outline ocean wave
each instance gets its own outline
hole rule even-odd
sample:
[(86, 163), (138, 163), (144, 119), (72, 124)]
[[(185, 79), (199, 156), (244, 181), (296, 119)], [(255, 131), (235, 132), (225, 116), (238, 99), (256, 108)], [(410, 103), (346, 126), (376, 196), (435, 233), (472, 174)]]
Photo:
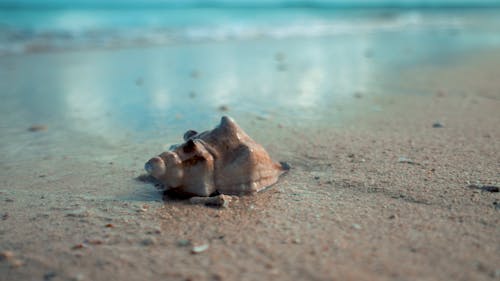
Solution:
[(36, 24), (28, 25), (0, 25), (0, 55), (67, 50), (76, 50), (92, 48), (115, 48), (164, 45), (184, 43), (212, 42), (261, 39), (305, 38), (327, 36), (368, 34), (375, 32), (388, 32), (429, 28), (436, 29), (458, 29), (462, 26), (463, 22), (456, 18), (436, 17), (424, 16), (419, 13), (406, 13), (397, 15), (389, 14), (368, 17), (334, 18), (312, 16), (280, 20), (271, 20), (272, 16), (266, 19), (246, 20), (231, 18), (220, 21), (209, 22), (205, 21), (199, 22), (194, 21), (180, 24), (165, 23), (125, 25), (114, 22), (110, 24), (79, 24), (64, 22), (62, 24), (43, 27)]

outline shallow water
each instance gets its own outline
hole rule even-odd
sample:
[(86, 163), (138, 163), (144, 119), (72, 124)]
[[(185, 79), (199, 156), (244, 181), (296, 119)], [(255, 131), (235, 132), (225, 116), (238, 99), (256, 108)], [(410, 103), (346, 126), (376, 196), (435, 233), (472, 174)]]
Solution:
[[(383, 110), (383, 106), (375, 103), (358, 103), (359, 98), (370, 100), (379, 95), (429, 94), (439, 90), (429, 86), (418, 90), (405, 88), (399, 73), (425, 66), (451, 64), (461, 57), (499, 47), (500, 11), (373, 11), (345, 12), (306, 10), (265, 11), (254, 18), (239, 9), (232, 12), (210, 9), (207, 15), (224, 13), (225, 17), (197, 17), (199, 10), (186, 9), (187, 17), (168, 18), (161, 15), (173, 11), (149, 11), (145, 14), (132, 11), (47, 10), (31, 17), (32, 10), (2, 11), (0, 18), (4, 24), (2, 47), (7, 50), (17, 43), (26, 46), (33, 40), (45, 40), (48, 48), (34, 52), (25, 49), (19, 53), (6, 53), (0, 57), (0, 95), (1, 161), (7, 163), (24, 157), (29, 160), (31, 154), (18, 155), (24, 151), (54, 155), (62, 150), (85, 154), (74, 146), (89, 145), (107, 152), (110, 147), (128, 147), (132, 149), (152, 143), (165, 146), (180, 141), (182, 133), (187, 129), (202, 130), (212, 128), (223, 114), (231, 115), (245, 127), (255, 131), (266, 122), (275, 128), (286, 127), (343, 126), (348, 119), (364, 113)], [(190, 39), (159, 44), (153, 41), (141, 42), (141, 46), (128, 44), (134, 37), (134, 33), (118, 40), (120, 44), (113, 47), (93, 45), (95, 37), (84, 35), (97, 29), (108, 37), (128, 28), (124, 23), (132, 24), (144, 32), (151, 32), (158, 26), (175, 32)], [(31, 34), (18, 40), (6, 41), (5, 34), (16, 29)], [(26, 129), (33, 124), (48, 125), (48, 132), (31, 133)], [(81, 41), (59, 37), (61, 29), (75, 36), (83, 36)], [(193, 29), (203, 30), (203, 37), (191, 37)], [(227, 27), (235, 32), (218, 37)], [(42, 37), (49, 32), (55, 32), (56, 39), (50, 36)], [(90, 18), (93, 24), (78, 25)], [(60, 43), (64, 45), (63, 51), (56, 47)], [(69, 24), (57, 20), (65, 17)], [(237, 28), (243, 21), (246, 28)]]

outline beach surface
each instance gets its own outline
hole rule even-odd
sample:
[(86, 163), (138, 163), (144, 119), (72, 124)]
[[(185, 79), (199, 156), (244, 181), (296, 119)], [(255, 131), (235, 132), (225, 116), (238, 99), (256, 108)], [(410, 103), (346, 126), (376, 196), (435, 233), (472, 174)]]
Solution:
[[(360, 45), (319, 38), (305, 42), (295, 38), (271, 42), (263, 40), (130, 49), (33, 53), (0, 57), (1, 86), (0, 185), (0, 280), (402, 280), (499, 280), (500, 276), (500, 74), (500, 49), (494, 47), (474, 54), (450, 49), (447, 57), (432, 57), (417, 48), (396, 48), (398, 64), (387, 61), (387, 44), (349, 48)], [(288, 162), (292, 169), (275, 185), (257, 195), (240, 197), (226, 208), (218, 209), (166, 198), (152, 184), (138, 180), (146, 161), (180, 140), (185, 129), (204, 130), (214, 128), (222, 115), (232, 116), (248, 134), (265, 147), (275, 160)], [(276, 102), (265, 101), (273, 93)]]

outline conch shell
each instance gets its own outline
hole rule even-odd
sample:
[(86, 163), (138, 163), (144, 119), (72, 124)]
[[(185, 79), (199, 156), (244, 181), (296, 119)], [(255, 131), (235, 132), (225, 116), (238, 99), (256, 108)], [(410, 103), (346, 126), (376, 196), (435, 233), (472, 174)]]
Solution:
[(287, 170), (287, 165), (274, 162), (264, 148), (248, 136), (231, 118), (224, 116), (218, 126), (212, 130), (200, 133), (190, 130), (183, 135), (185, 143), (172, 146), (170, 150), (150, 159), (145, 165), (145, 170), (165, 186), (168, 191), (189, 196), (201, 196), (205, 197), (217, 194), (238, 195), (254, 193), (262, 190), (278, 181), (279, 176)]

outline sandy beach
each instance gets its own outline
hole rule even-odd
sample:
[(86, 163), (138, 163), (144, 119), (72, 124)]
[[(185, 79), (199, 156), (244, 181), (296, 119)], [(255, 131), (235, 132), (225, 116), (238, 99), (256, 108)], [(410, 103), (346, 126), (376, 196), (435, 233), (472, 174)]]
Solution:
[[(500, 276), (500, 72), (500, 48), (491, 48), (479, 53), (458, 53), (439, 63), (429, 58), (397, 65), (386, 62), (381, 51), (386, 45), (352, 50), (353, 61), (352, 72), (345, 76), (350, 60), (341, 62), (343, 69), (333, 68), (346, 49), (329, 49), (334, 55), (314, 58), (316, 46), (338, 45), (335, 38), (315, 43), (279, 41), (272, 44), (252, 42), (171, 46), (143, 49), (38, 53), (0, 57), (2, 87), (0, 152), (0, 280), (384, 280), (499, 280)], [(292, 168), (276, 185), (256, 195), (240, 197), (223, 210), (166, 198), (151, 184), (139, 181), (145, 161), (179, 141), (186, 129), (212, 129), (223, 114), (234, 117), (250, 136), (263, 145), (276, 160), (288, 162)], [(245, 47), (254, 51), (235, 65), (232, 59)], [(418, 50), (400, 49), (398, 57), (417, 56)], [(309, 74), (296, 92), (292, 81)], [(199, 55), (199, 63), (182, 64), (183, 59)], [(277, 103), (261, 101), (270, 93), (275, 92)], [(334, 94), (313, 95), (321, 85)], [(330, 66), (332, 71), (320, 72), (314, 66)], [(258, 70), (245, 67), (251, 61)]]

